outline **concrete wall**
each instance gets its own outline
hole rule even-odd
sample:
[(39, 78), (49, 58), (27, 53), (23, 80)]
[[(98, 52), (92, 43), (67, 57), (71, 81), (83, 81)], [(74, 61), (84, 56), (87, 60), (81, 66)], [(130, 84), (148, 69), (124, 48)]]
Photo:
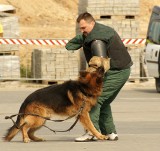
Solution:
[(6, 79), (5, 78), (9, 79), (13, 79), (16, 78), (14, 79), (18, 78), (16, 79), (20, 78), (20, 60), (19, 56), (7, 55), (5, 56), (0, 56), (0, 80), (1, 78), (4, 79), (2, 78)]
[(50, 81), (51, 80), (62, 80), (77, 79), (79, 70), (79, 64), (78, 51), (74, 52), (75, 53), (66, 50), (65, 48), (61, 49), (60, 48), (58, 49), (34, 49), (32, 56), (32, 74), (33, 78), (42, 78), (42, 79)]

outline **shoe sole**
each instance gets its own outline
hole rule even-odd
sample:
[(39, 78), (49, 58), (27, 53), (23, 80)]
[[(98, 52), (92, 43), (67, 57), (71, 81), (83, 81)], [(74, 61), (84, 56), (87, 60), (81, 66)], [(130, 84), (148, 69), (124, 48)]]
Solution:
[(87, 139), (85, 140), (75, 140), (75, 142), (93, 142), (98, 140), (92, 139)]
[[(80, 140), (75, 140), (75, 142), (89, 142), (98, 141), (98, 139), (96, 139), (90, 138), (92, 139)], [(119, 139), (117, 136), (113, 139), (108, 138), (107, 140), (110, 141), (118, 141)]]
[(113, 139), (108, 138), (107, 140), (112, 141), (117, 141), (119, 138), (117, 136)]

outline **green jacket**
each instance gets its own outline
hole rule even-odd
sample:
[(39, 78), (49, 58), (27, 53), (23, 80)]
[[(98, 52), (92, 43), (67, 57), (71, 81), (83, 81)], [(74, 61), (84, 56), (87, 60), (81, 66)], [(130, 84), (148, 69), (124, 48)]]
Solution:
[(96, 22), (94, 27), (92, 31), (85, 37), (85, 36), (81, 34), (76, 36), (72, 39), (66, 44), (66, 49), (69, 50), (76, 50), (81, 48), (82, 46), (84, 51), (84, 52), (87, 62), (92, 58), (91, 45), (92, 41), (95, 40), (101, 40), (105, 41), (107, 45), (107, 49), (105, 50), (108, 57), (111, 58), (111, 69), (123, 69), (128, 68), (133, 64), (130, 56), (121, 39), (118, 35), (115, 30), (110, 27), (100, 24)]

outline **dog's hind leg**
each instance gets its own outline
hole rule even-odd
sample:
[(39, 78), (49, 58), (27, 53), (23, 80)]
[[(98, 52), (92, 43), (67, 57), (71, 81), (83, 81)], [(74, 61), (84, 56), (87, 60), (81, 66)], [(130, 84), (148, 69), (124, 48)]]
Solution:
[(44, 106), (40, 104), (38, 104), (34, 103), (29, 106), (27, 106), (26, 112), (28, 112), (36, 115), (43, 116), (41, 117), (30, 115), (26, 116), (25, 118), (25, 122), (27, 123), (23, 128), (23, 138), (24, 142), (29, 142), (30, 140), (30, 139), (34, 141), (44, 141), (44, 139), (36, 137), (37, 136), (34, 136), (35, 131), (42, 127), (46, 120), (47, 119), (41, 118), (44, 117), (49, 117), (47, 110), (48, 109)]
[(30, 127), (28, 123), (26, 122), (22, 128), (22, 132), (23, 140), (24, 143), (29, 143), (30, 141), (30, 139), (28, 135), (28, 130)]
[(45, 141), (45, 139), (34, 136), (35, 131), (39, 129), (40, 128), (42, 127), (38, 127), (36, 128), (30, 128), (28, 132), (28, 135), (31, 140), (36, 141)]
[(27, 116), (24, 118), (25, 123), (22, 128), (22, 132), (23, 140), (24, 143), (29, 143), (30, 141), (30, 137), (29, 139), (28, 133), (29, 129), (33, 127), (31, 126), (33, 126), (35, 121), (33, 116), (29, 116), (31, 115)]
[(26, 143), (30, 142), (30, 139), (34, 141), (44, 141), (42, 140), (44, 139), (40, 138), (34, 136), (34, 132), (41, 127), (42, 127), (43, 123), (44, 125), (45, 120), (38, 117), (31, 116), (27, 116), (25, 120), (26, 123), (25, 124), (22, 128), (23, 141)]
[(41, 128), (43, 124), (44, 124), (46, 120), (39, 117), (32, 116), (28, 116), (27, 118), (28, 128), (27, 125), (23, 128), (24, 132), (23, 130), (23, 138), (25, 138), (24, 141), (25, 142), (30, 139), (34, 141), (44, 141), (44, 139), (34, 136), (35, 131)]

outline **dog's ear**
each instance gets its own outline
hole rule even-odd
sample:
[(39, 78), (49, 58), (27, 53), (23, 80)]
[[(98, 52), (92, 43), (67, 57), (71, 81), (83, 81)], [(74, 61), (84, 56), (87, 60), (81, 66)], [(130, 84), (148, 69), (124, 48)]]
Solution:
[(72, 92), (69, 90), (67, 92), (68, 97), (72, 104), (75, 104)]

